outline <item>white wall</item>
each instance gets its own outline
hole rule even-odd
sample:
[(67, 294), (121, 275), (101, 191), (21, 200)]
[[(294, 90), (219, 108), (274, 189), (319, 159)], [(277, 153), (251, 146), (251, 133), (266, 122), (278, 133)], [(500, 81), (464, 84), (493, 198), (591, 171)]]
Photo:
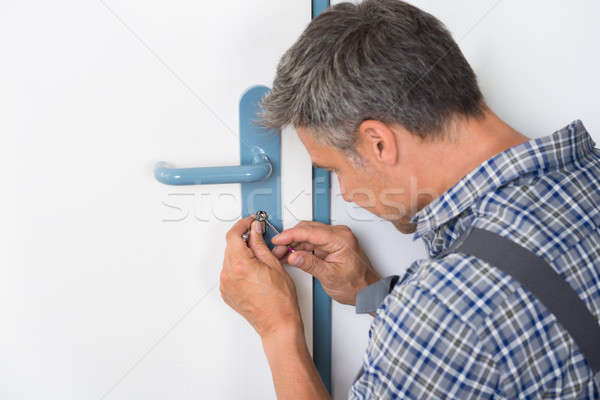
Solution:
[[(561, 1), (467, 0), (456, 1), (422, 0), (408, 2), (433, 14), (447, 25), (476, 72), (487, 102), (496, 113), (516, 129), (532, 138), (548, 135), (577, 118), (581, 119), (599, 147), (600, 141), (600, 76), (600, 54), (599, 37), (600, 2), (590, 0)], [(336, 181), (332, 194), (334, 196), (332, 214), (335, 223), (349, 225), (357, 235), (371, 260), (380, 273), (387, 275), (401, 272), (414, 260), (425, 256), (423, 245), (394, 230), (390, 224), (383, 222), (358, 222), (353, 214), (365, 219), (366, 212), (358, 212), (341, 199)], [(360, 365), (367, 342), (367, 334), (371, 317), (355, 315), (352, 308), (334, 303), (333, 308), (333, 388), (335, 400), (345, 398), (352, 379)]]

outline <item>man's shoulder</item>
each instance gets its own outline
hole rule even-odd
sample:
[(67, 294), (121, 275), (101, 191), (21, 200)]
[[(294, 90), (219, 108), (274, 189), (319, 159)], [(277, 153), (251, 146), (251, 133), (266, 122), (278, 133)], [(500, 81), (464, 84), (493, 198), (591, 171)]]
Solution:
[(590, 235), (595, 235), (598, 241), (598, 230), (600, 224), (600, 159), (596, 157), (584, 162), (572, 163), (547, 171), (541, 169), (529, 174), (524, 175), (497, 189), (484, 195), (474, 203), (469, 211), (474, 223), (483, 229), (498, 232), (543, 257), (549, 262), (559, 257), (580, 242), (584, 238)]
[[(406, 297), (421, 299), (422, 303), (435, 301), (443, 311), (455, 316), (477, 333), (482, 330), (486, 318), (497, 313), (498, 309), (513, 295), (517, 289), (512, 279), (487, 263), (475, 257), (459, 253), (450, 253), (441, 258), (433, 259), (424, 259), (415, 261), (397, 283), (384, 303), (384, 312), (395, 313), (399, 311), (396, 307), (401, 307), (399, 300)], [(439, 314), (439, 318), (445, 317)]]
[[(373, 358), (377, 352), (388, 351), (407, 360), (405, 365), (415, 365), (415, 355), (425, 351), (439, 355), (461, 354), (464, 358), (456, 361), (456, 372), (460, 375), (460, 366), (470, 365), (469, 362), (478, 363), (478, 371), (485, 371), (484, 375), (490, 377), (490, 385), (508, 398), (517, 398), (524, 388), (539, 397), (555, 388), (579, 393), (591, 381), (590, 371), (573, 341), (548, 310), (532, 295), (509, 276), (475, 257), (459, 253), (451, 253), (439, 259), (419, 260), (412, 265), (407, 276), (397, 284), (378, 310), (370, 332)], [(563, 382), (553, 382), (553, 378), (563, 373), (564, 368), (577, 372)], [(440, 357), (444, 370), (454, 367), (445, 363), (454, 358)]]

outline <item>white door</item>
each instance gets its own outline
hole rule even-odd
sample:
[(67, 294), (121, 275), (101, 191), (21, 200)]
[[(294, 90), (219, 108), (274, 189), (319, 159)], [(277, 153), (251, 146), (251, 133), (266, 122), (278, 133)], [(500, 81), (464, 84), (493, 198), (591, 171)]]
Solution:
[[(16, 241), (11, 242), (13, 256), (2, 264), (0, 311), (4, 321), (0, 334), (0, 398), (47, 399), (264, 399), (276, 397), (259, 339), (250, 326), (221, 300), (217, 285), (224, 249), (224, 235), (240, 214), (240, 184), (176, 187), (161, 185), (151, 175), (154, 162), (165, 159), (181, 167), (239, 165), (238, 114), (240, 96), (250, 85), (271, 85), (278, 59), (310, 21), (310, 1), (245, 0), (221, 2), (114, 0), (68, 1), (7, 1), (0, 6), (0, 47), (4, 56), (0, 68), (0, 130), (16, 135)], [(310, 160), (292, 131), (282, 138), (284, 225), (311, 218)], [(295, 272), (309, 345), (312, 319), (311, 278)], [(294, 169), (287, 164), (293, 155)]]

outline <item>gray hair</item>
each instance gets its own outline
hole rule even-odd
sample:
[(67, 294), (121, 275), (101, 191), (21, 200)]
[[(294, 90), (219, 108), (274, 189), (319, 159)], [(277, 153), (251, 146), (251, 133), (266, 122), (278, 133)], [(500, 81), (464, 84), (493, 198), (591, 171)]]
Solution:
[(294, 44), (280, 59), (271, 92), (261, 100), (260, 124), (268, 128), (279, 128), (287, 124), (308, 129), (317, 141), (351, 153), (357, 138), (356, 132), (362, 121), (372, 119), (391, 124), (399, 124), (409, 131), (423, 138), (433, 137), (442, 132), (456, 115), (482, 117), (484, 104), (474, 73), (450, 33), (442, 23), (430, 14), (400, 0), (366, 0), (359, 4), (341, 3), (329, 8), (312, 21)]

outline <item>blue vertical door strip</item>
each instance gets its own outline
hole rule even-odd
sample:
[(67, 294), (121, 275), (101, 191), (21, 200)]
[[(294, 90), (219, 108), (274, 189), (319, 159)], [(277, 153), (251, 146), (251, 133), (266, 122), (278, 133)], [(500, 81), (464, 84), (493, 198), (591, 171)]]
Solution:
[[(313, 359), (323, 382), (331, 394), (331, 300), (324, 290), (318, 279), (313, 278)], [(330, 175), (329, 171), (319, 168), (313, 168), (313, 220), (324, 223), (330, 224)]]
[[(318, 280), (313, 277), (313, 360), (317, 368), (321, 378), (328, 391), (331, 393), (331, 345), (332, 341), (331, 330), (331, 299), (326, 293)], [(313, 168), (313, 220), (328, 224), (330, 223), (330, 175), (329, 171), (319, 168)], [(313, 19), (330, 6), (329, 0), (312, 0), (312, 17)]]

